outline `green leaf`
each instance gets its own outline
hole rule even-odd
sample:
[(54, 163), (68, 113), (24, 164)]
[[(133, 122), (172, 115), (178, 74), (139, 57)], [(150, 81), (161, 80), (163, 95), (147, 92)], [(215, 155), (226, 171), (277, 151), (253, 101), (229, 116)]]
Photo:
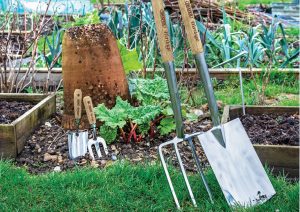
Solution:
[(75, 21), (73, 22), (68, 22), (64, 25), (63, 26), (64, 28), (68, 28), (76, 26), (81, 26), (85, 25), (96, 24), (100, 23), (100, 17), (98, 15), (98, 10), (94, 10), (94, 11), (88, 13), (84, 16), (73, 16), (73, 17)]
[(162, 112), (163, 114), (167, 116), (171, 116), (174, 115), (172, 107), (169, 105), (165, 108), (164, 109)]
[(186, 116), (187, 120), (191, 121), (192, 122), (198, 121), (198, 116), (194, 113), (187, 113)]
[(117, 136), (117, 128), (113, 128), (109, 126), (107, 126), (106, 124), (101, 126), (99, 131), (101, 136), (106, 142), (108, 144), (112, 143), (116, 138)]
[(143, 135), (147, 134), (150, 128), (150, 122), (142, 124), (141, 123), (138, 127), (139, 132)]
[(131, 110), (132, 106), (126, 101), (124, 101), (118, 96), (116, 100), (116, 105), (111, 110), (107, 108), (104, 104), (99, 104), (95, 109), (95, 114), (97, 119), (103, 122), (108, 126), (112, 128), (118, 128), (116, 127), (122, 128), (125, 126), (127, 118), (128, 118), (128, 112)]
[(140, 78), (134, 79), (130, 79), (129, 82), (131, 90), (131, 94), (137, 98), (143, 105), (161, 105), (162, 102), (169, 100), (169, 92), (167, 82), (166, 80), (156, 75), (154, 79), (144, 79)]
[(137, 52), (136, 49), (132, 49), (130, 50), (128, 49), (118, 41), (118, 46), (122, 60), (123, 66), (126, 73), (128, 73), (131, 71), (137, 71), (141, 69), (142, 68), (142, 64), (143, 63), (139, 62), (139, 57)]
[(151, 123), (149, 122), (151, 121), (161, 112), (160, 107), (151, 105), (147, 105), (145, 106), (141, 106), (133, 108), (128, 115), (129, 117), (132, 121), (133, 122), (139, 125)]
[(161, 135), (166, 135), (170, 133), (176, 129), (176, 125), (173, 117), (169, 117), (165, 118), (160, 121), (160, 125), (158, 127), (159, 130)]

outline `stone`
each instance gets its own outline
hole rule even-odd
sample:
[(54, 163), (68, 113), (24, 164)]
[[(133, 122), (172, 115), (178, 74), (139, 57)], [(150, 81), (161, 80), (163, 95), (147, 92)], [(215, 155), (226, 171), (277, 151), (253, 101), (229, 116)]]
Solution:
[(55, 172), (61, 172), (61, 167), (60, 166), (56, 166), (54, 169)]
[(111, 150), (114, 151), (116, 150), (116, 146), (115, 145), (111, 145)]
[(106, 160), (100, 160), (100, 164), (103, 166), (105, 166), (107, 162)]
[(115, 161), (117, 160), (116, 154), (115, 156), (114, 153), (111, 157), (112, 160)]
[(36, 150), (40, 149), (40, 145), (38, 144), (36, 144), (35, 148)]
[(96, 162), (98, 161), (92, 160), (90, 164), (92, 166), (90, 167), (97, 168), (99, 167), (99, 164)]
[(45, 162), (49, 161), (53, 161), (53, 162), (57, 161), (58, 156), (56, 155), (52, 155), (48, 153), (45, 153), (44, 156), (44, 160)]
[(60, 163), (60, 164), (64, 162), (63, 159), (63, 158), (60, 154), (57, 159), (58, 163)]
[(198, 116), (202, 116), (204, 114), (203, 110), (199, 109), (195, 109), (194, 108), (193, 113)]
[(49, 127), (53, 127), (52, 126), (50, 122), (45, 122), (45, 126)]

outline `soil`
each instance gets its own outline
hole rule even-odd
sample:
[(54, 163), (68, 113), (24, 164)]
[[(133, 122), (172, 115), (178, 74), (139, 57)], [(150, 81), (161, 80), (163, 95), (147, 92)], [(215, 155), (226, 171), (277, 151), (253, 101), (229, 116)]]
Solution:
[(299, 146), (299, 114), (289, 115), (285, 114), (281, 115), (276, 114), (272, 114), (252, 115), (248, 114), (240, 118), (245, 128), (250, 139), (253, 144), (263, 144), (280, 145), (284, 145)]
[[(145, 137), (140, 143), (124, 143), (121, 138), (119, 140), (108, 146), (109, 154), (95, 161), (92, 161), (88, 154), (75, 160), (70, 160), (68, 156), (67, 133), (61, 126), (61, 115), (57, 114), (42, 125), (29, 137), (21, 154), (16, 159), (17, 165), (26, 167), (29, 172), (34, 174), (38, 174), (56, 170), (60, 171), (70, 169), (81, 166), (92, 166), (96, 168), (103, 168), (110, 165), (116, 160), (126, 160), (135, 163), (141, 163), (143, 162), (154, 163), (158, 161), (158, 145), (175, 137), (175, 133), (172, 133), (168, 136), (161, 136), (157, 135), (153, 138)], [(196, 167), (190, 149), (187, 143), (183, 142), (179, 147), (185, 167), (187, 171), (196, 172)], [(204, 119), (197, 123), (186, 123), (186, 133), (207, 130), (211, 128), (211, 121), (207, 119)], [(173, 147), (171, 146), (163, 150), (166, 156), (166, 160), (171, 161), (176, 167), (177, 161)], [(199, 142), (195, 142), (195, 145), (197, 153), (200, 157), (203, 167), (207, 166), (208, 162), (203, 153)]]
[[(112, 144), (108, 146), (109, 154), (100, 159), (92, 160), (88, 154), (75, 160), (70, 160), (68, 154), (68, 149), (67, 132), (61, 126), (62, 114), (56, 114), (42, 125), (28, 138), (23, 151), (16, 159), (16, 164), (26, 168), (30, 173), (39, 174), (47, 172), (68, 170), (83, 166), (91, 166), (97, 168), (103, 168), (109, 166), (117, 160), (125, 160), (135, 164), (138, 163), (156, 163), (159, 161), (158, 150), (158, 146), (162, 143), (172, 139), (176, 136), (174, 132), (167, 136), (160, 136), (157, 132), (154, 138), (144, 137), (140, 143), (125, 143), (121, 138)], [(240, 118), (250, 138), (253, 143), (299, 145), (299, 116), (295, 115), (291, 116), (287, 115), (263, 115), (259, 116), (247, 115)], [(205, 106), (201, 110), (204, 114), (199, 115), (198, 122), (184, 122), (185, 126), (185, 133), (204, 132), (212, 128), (212, 124), (208, 117)], [(179, 145), (180, 153), (186, 170), (190, 172), (196, 172), (196, 166), (191, 153), (189, 145), (184, 142)], [(178, 165), (173, 146), (169, 146), (163, 150), (165, 155), (165, 159), (177, 167)], [(200, 158), (203, 167), (208, 167), (209, 165), (198, 140), (194, 139), (195, 148), (197, 153)], [(57, 111), (62, 111), (64, 107), (61, 94), (57, 100)]]
[(30, 102), (22, 102), (12, 101), (8, 102), (8, 101), (1, 100), (0, 103), (0, 124), (8, 124), (12, 122), (34, 106), (35, 105)]

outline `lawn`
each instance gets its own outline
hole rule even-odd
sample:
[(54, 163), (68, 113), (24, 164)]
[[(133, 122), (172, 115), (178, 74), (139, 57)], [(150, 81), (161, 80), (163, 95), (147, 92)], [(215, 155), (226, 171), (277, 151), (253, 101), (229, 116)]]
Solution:
[[(0, 205), (1, 211), (114, 211), (176, 211), (175, 205), (172, 198), (163, 170), (158, 161), (156, 164), (142, 164), (134, 166), (127, 163), (118, 162), (102, 170), (90, 168), (79, 168), (73, 171), (57, 173), (50, 173), (43, 175), (30, 175), (22, 168), (18, 168), (9, 162), (0, 161)], [(199, 208), (196, 209), (192, 206), (188, 198), (187, 192), (183, 184), (183, 180), (178, 171), (171, 169), (171, 176), (174, 181), (175, 187), (184, 210), (182, 211), (230, 211), (211, 170), (205, 172), (213, 193), (215, 203), (211, 204), (208, 200), (208, 196), (198, 176), (194, 175), (189, 176)], [(264, 204), (253, 208), (245, 209), (238, 208), (234, 211), (299, 211), (299, 183), (292, 183), (288, 182), (282, 177), (276, 178), (270, 175), (271, 181), (277, 193), (271, 200)]]
[(239, 8), (241, 9), (245, 9), (247, 5), (263, 4), (280, 3), (290, 3), (293, 1), (291, 0), (245, 0), (241, 1), (236, 1), (238, 5)]
[[(288, 73), (284, 74), (275, 72), (273, 72), (270, 77), (270, 81), (265, 92), (266, 100), (265, 105), (281, 106), (299, 106), (299, 80), (295, 78), (294, 74)], [(228, 80), (221, 81), (213, 80), (216, 98), (221, 101), (225, 105), (240, 105), (242, 101), (241, 97), (239, 81), (238, 77), (232, 77)], [(257, 90), (252, 79), (243, 78), (243, 86), (245, 101), (245, 105), (258, 105), (258, 95)], [(194, 106), (199, 107), (207, 102), (205, 97), (204, 90), (200, 82), (198, 87), (192, 93), (194, 102), (192, 102), (190, 98), (189, 103), (194, 104)], [(187, 91), (185, 87), (181, 88), (182, 102), (186, 102)], [(261, 86), (262, 85), (261, 80), (257, 79), (257, 84)]]

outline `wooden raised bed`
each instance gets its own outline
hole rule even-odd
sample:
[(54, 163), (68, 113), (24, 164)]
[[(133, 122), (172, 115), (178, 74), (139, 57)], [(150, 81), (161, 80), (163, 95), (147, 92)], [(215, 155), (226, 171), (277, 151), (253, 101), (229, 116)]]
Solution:
[[(254, 147), (262, 163), (267, 165), (273, 169), (274, 174), (284, 173), (286, 175), (290, 178), (299, 178), (299, 146), (277, 145), (271, 145), (253, 144)], [(246, 114), (258, 115), (267, 114), (286, 114), (291, 115), (299, 113), (299, 107), (288, 107), (266, 106), (246, 106)], [(222, 118), (222, 123), (225, 123), (229, 121), (242, 116), (242, 106), (225, 106)]]
[[(225, 68), (217, 68), (213, 69), (209, 69), (210, 75), (210, 76), (220, 80), (224, 80), (229, 78), (233, 76), (238, 76), (239, 72), (238, 69), (233, 68), (229, 69)], [(45, 68), (36, 68), (35, 78), (34, 78), (36, 82), (34, 86), (39, 87), (43, 87), (47, 79), (48, 75), (48, 70)], [(51, 86), (57, 87), (60, 83), (62, 79), (62, 69), (60, 68), (53, 68), (50, 75), (49, 84)], [(182, 73), (182, 69), (176, 68), (176, 73), (178, 76), (180, 72), (181, 73), (185, 76), (194, 76), (199, 74), (195, 68), (185, 69)], [(279, 69), (278, 72), (283, 73), (293, 73), (298, 80), (299, 77), (299, 73), (300, 73), (299, 69)], [(22, 78), (23, 78), (27, 70), (27, 68), (22, 68), (18, 72), (18, 69), (13, 70), (13, 73), (17, 73), (19, 72), (18, 77), (17, 80), (18, 81)], [(251, 73), (249, 69), (245, 68), (241, 68), (242, 73), (243, 77), (250, 77)], [(254, 74), (258, 74), (262, 73), (262, 69), (259, 69), (255, 68), (252, 70)], [(165, 70), (161, 68), (157, 68), (155, 71), (156, 73), (160, 73), (164, 71)], [(154, 68), (150, 68), (146, 70), (148, 73), (152, 75), (153, 69)], [(25, 81), (25, 83), (29, 83), (29, 79)], [(8, 75), (9, 73), (9, 69), (6, 73)]]
[(56, 111), (56, 101), (55, 94), (50, 95), (36, 94), (12, 94), (0, 93), (0, 100), (13, 101), (27, 101), (36, 104), (29, 110), (11, 123), (9, 124), (0, 124), (0, 154), (2, 158), (11, 158), (16, 157), (18, 153), (22, 151), (24, 147), (24, 143), (27, 137), (34, 131), (37, 126), (49, 118), (50, 115)]

